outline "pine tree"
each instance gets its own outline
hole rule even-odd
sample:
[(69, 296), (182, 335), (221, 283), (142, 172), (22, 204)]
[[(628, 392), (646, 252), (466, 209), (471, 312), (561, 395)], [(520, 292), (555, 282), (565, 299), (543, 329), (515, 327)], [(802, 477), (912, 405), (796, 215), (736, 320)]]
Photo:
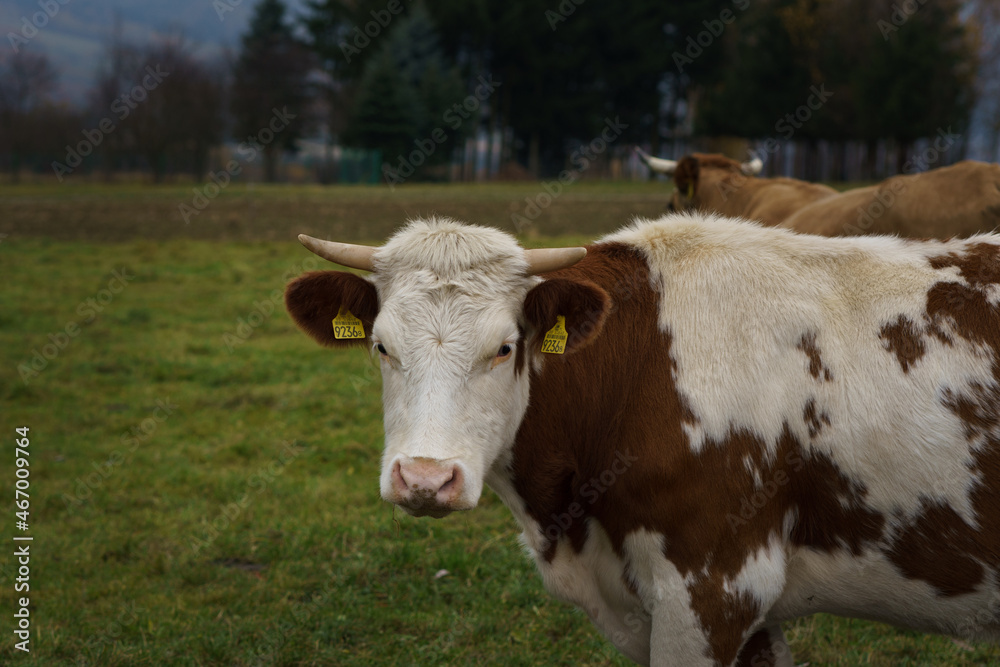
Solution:
[[(293, 150), (304, 129), (309, 95), (307, 80), (311, 62), (307, 52), (294, 35), (292, 27), (285, 19), (286, 8), (282, 0), (262, 0), (255, 8), (248, 32), (242, 38), (242, 48), (233, 71), (232, 107), (235, 123), (235, 133), (238, 141), (246, 141), (248, 137), (258, 138), (264, 150), (265, 176), (266, 181), (275, 181), (277, 160), (282, 150)], [(272, 122), (276, 115), (275, 111), (295, 117), (276, 132), (272, 131)], [(273, 137), (268, 143), (264, 142), (269, 136)], [(279, 128), (282, 120), (273, 125)]]
[(375, 59), (369, 62), (362, 80), (353, 120), (344, 133), (342, 139), (345, 145), (362, 148), (381, 149), (384, 161), (396, 165), (397, 156), (405, 154), (411, 148), (416, 129), (411, 112), (414, 104), (413, 92), (396, 66), (396, 62), (388, 50), (382, 50)]

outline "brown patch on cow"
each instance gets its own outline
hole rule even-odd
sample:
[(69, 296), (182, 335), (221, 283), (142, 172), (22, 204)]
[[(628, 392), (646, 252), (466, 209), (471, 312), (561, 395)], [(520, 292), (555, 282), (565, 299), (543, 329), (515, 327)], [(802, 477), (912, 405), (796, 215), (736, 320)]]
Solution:
[(1000, 246), (976, 242), (965, 253), (953, 253), (930, 260), (934, 268), (958, 267), (960, 276), (968, 283), (940, 282), (932, 286), (927, 295), (926, 318), (929, 324), (928, 332), (941, 338), (945, 328), (949, 330), (948, 343), (957, 337), (988, 351), (983, 362), (990, 363), (991, 383), (973, 382), (961, 391), (953, 387), (941, 387), (941, 402), (961, 420), (972, 454), (970, 469), (970, 499), (976, 525), (969, 524), (951, 507), (937, 503), (925, 503), (917, 519), (903, 528), (886, 553), (904, 576), (925, 581), (945, 597), (971, 593), (986, 579), (986, 568), (1000, 569), (1000, 310), (988, 301), (987, 288), (1000, 282)]
[(919, 517), (896, 535), (891, 546), (885, 553), (905, 577), (924, 581), (936, 589), (941, 596), (950, 597), (975, 592), (977, 585), (983, 581), (985, 570), (975, 555), (979, 549), (977, 543), (978, 536), (951, 507), (938, 504), (930, 505), (925, 504)]
[[(647, 266), (639, 250), (624, 244), (592, 245), (583, 261), (554, 275), (568, 280), (592, 282), (616, 297), (601, 333), (589, 346), (561, 360), (544, 359), (540, 373), (532, 371), (530, 403), (514, 444), (512, 471), (515, 488), (549, 544), (542, 557), (553, 559), (556, 540), (567, 537), (575, 552), (584, 549), (588, 520), (599, 521), (619, 556), (625, 558), (623, 544), (628, 535), (643, 528), (664, 535), (664, 554), (684, 576), (692, 576), (692, 606), (706, 633), (714, 659), (728, 665), (736, 659), (744, 637), (761, 612), (754, 601), (725, 593), (723, 586), (740, 572), (749, 557), (767, 547), (773, 536), (781, 536), (785, 519), (792, 511), (798, 515), (790, 539), (796, 544), (828, 551), (848, 550), (855, 554), (881, 538), (885, 519), (865, 507), (866, 488), (847, 478), (831, 460), (820, 454), (807, 455), (787, 424), (778, 442), (770, 445), (752, 432), (736, 429), (719, 441), (709, 440), (695, 453), (682, 426), (699, 421), (675, 385), (678, 362), (671, 357), (672, 335), (659, 327), (659, 295), (651, 288)], [(740, 518), (741, 509), (761, 491), (746, 468), (745, 458), (765, 480), (776, 480), (777, 492), (763, 502), (749, 519)], [(609, 484), (599, 482), (620, 453), (636, 460)], [(825, 377), (813, 336), (808, 357), (818, 359), (816, 377)], [(619, 289), (622, 279), (630, 282), (627, 290)]]
[[(285, 291), (286, 308), (297, 325), (323, 346), (342, 347), (369, 344), (373, 324), (379, 309), (378, 293), (371, 282), (355, 274), (339, 271), (318, 271), (306, 273), (289, 283)], [(365, 337), (357, 339), (335, 339), (332, 322), (342, 306), (362, 321)]]
[(926, 354), (926, 347), (922, 339), (922, 333), (910, 319), (900, 314), (894, 323), (884, 325), (880, 332), (880, 336), (887, 351), (894, 353), (904, 373), (908, 373), (911, 367)]
[(818, 411), (816, 407), (816, 402), (814, 398), (810, 398), (804, 409), (804, 421), (808, 428), (810, 438), (815, 438), (822, 430), (826, 426), (832, 425), (828, 413)]
[(886, 521), (882, 514), (868, 507), (865, 501), (867, 490), (863, 484), (846, 476), (828, 456), (817, 452), (802, 455), (800, 459), (794, 449), (787, 456), (792, 468), (789, 485), (790, 499), (798, 515), (790, 536), (791, 543), (827, 552), (846, 551), (859, 556), (865, 547), (877, 543), (882, 537)]
[(809, 364), (808, 371), (813, 378), (829, 382), (833, 379), (830, 369), (824, 365), (821, 356), (819, 349), (816, 344), (816, 332), (811, 332), (803, 334), (796, 348), (805, 353), (809, 360)]
[(934, 269), (940, 269), (950, 267), (958, 267), (961, 276), (973, 287), (982, 287), (987, 285), (1000, 283), (1000, 253), (996, 244), (984, 243), (971, 244), (962, 254), (953, 252), (946, 255), (930, 258), (929, 262)]
[(722, 577), (710, 575), (706, 576), (697, 576), (688, 589), (691, 596), (691, 606), (697, 615), (710, 641), (710, 656), (714, 658), (718, 664), (729, 665), (737, 658), (744, 643), (744, 637), (748, 629), (759, 620), (761, 610), (759, 605), (749, 594), (741, 593), (734, 594), (724, 590)]

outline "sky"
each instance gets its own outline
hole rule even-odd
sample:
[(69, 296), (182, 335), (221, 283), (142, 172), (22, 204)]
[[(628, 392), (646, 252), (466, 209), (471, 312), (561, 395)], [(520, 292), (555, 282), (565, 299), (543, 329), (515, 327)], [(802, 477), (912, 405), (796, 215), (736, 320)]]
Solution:
[[(91, 85), (106, 42), (111, 34), (116, 11), (121, 18), (125, 40), (141, 44), (156, 34), (179, 29), (194, 43), (198, 54), (209, 59), (221, 56), (225, 47), (236, 48), (252, 14), (255, 0), (0, 0), (0, 51), (10, 53), (13, 47), (10, 33), (20, 36), (32, 35), (26, 45), (19, 39), (12, 40), (17, 47), (47, 55), (58, 73), (63, 98), (71, 102), (83, 101)], [(291, 0), (286, 2), (293, 14), (301, 13), (305, 0)], [(42, 25), (34, 35), (35, 25)]]

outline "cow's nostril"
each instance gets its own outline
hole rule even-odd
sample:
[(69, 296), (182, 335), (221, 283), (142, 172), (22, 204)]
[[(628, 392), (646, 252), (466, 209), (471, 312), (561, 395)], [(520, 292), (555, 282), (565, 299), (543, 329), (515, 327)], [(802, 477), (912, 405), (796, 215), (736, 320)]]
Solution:
[(461, 474), (459, 468), (456, 466), (451, 469), (451, 475), (445, 483), (439, 488), (437, 493), (446, 495), (451, 491), (461, 487)]
[(393, 467), (391, 475), (393, 486), (400, 490), (405, 491), (410, 487), (406, 479), (403, 475), (402, 468), (400, 462), (396, 461)]

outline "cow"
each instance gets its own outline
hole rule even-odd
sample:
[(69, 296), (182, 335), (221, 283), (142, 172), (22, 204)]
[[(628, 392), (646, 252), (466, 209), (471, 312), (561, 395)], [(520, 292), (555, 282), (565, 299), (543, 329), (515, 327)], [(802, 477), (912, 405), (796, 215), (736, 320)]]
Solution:
[(866, 234), (894, 234), (910, 237), (933, 237), (966, 236), (979, 232), (992, 231), (1000, 227), (1000, 165), (975, 161), (961, 161), (956, 164), (918, 173), (894, 176), (876, 185), (851, 190), (807, 204), (781, 222), (781, 226), (802, 232), (832, 236)]
[(673, 175), (675, 191), (667, 208), (672, 211), (694, 210), (756, 220), (769, 225), (777, 225), (808, 204), (836, 195), (837, 191), (827, 186), (789, 178), (756, 178), (764, 165), (759, 158), (742, 163), (719, 154), (693, 153), (677, 161), (655, 158), (636, 147), (635, 151), (652, 172)]
[(890, 234), (918, 238), (943, 238), (992, 231), (1000, 227), (1000, 165), (976, 161), (964, 161), (924, 172), (893, 176), (875, 185), (839, 192), (827, 186), (789, 178), (754, 178), (763, 167), (759, 158), (743, 163), (715, 154), (695, 153), (678, 161), (652, 157), (636, 147), (636, 152), (652, 171), (673, 175), (675, 188), (669, 208), (673, 210), (696, 210), (756, 220), (806, 233), (834, 236), (869, 234)]
[(286, 287), (286, 307), (298, 326), (324, 346), (368, 345), (381, 363), (385, 436), (380, 496), (414, 516), (438, 517), (475, 507), (487, 483), (513, 513), (547, 591), (582, 608), (601, 633), (631, 660), (648, 666), (792, 666), (780, 623), (819, 612), (876, 620), (919, 631), (990, 641), (1000, 640), (1000, 235), (979, 235), (966, 240), (919, 241), (877, 236), (826, 238), (707, 214), (685, 213), (638, 221), (586, 247), (525, 250), (507, 233), (439, 218), (412, 220), (377, 249), (299, 236), (307, 249), (336, 264), (372, 272), (319, 271), (301, 275)]

